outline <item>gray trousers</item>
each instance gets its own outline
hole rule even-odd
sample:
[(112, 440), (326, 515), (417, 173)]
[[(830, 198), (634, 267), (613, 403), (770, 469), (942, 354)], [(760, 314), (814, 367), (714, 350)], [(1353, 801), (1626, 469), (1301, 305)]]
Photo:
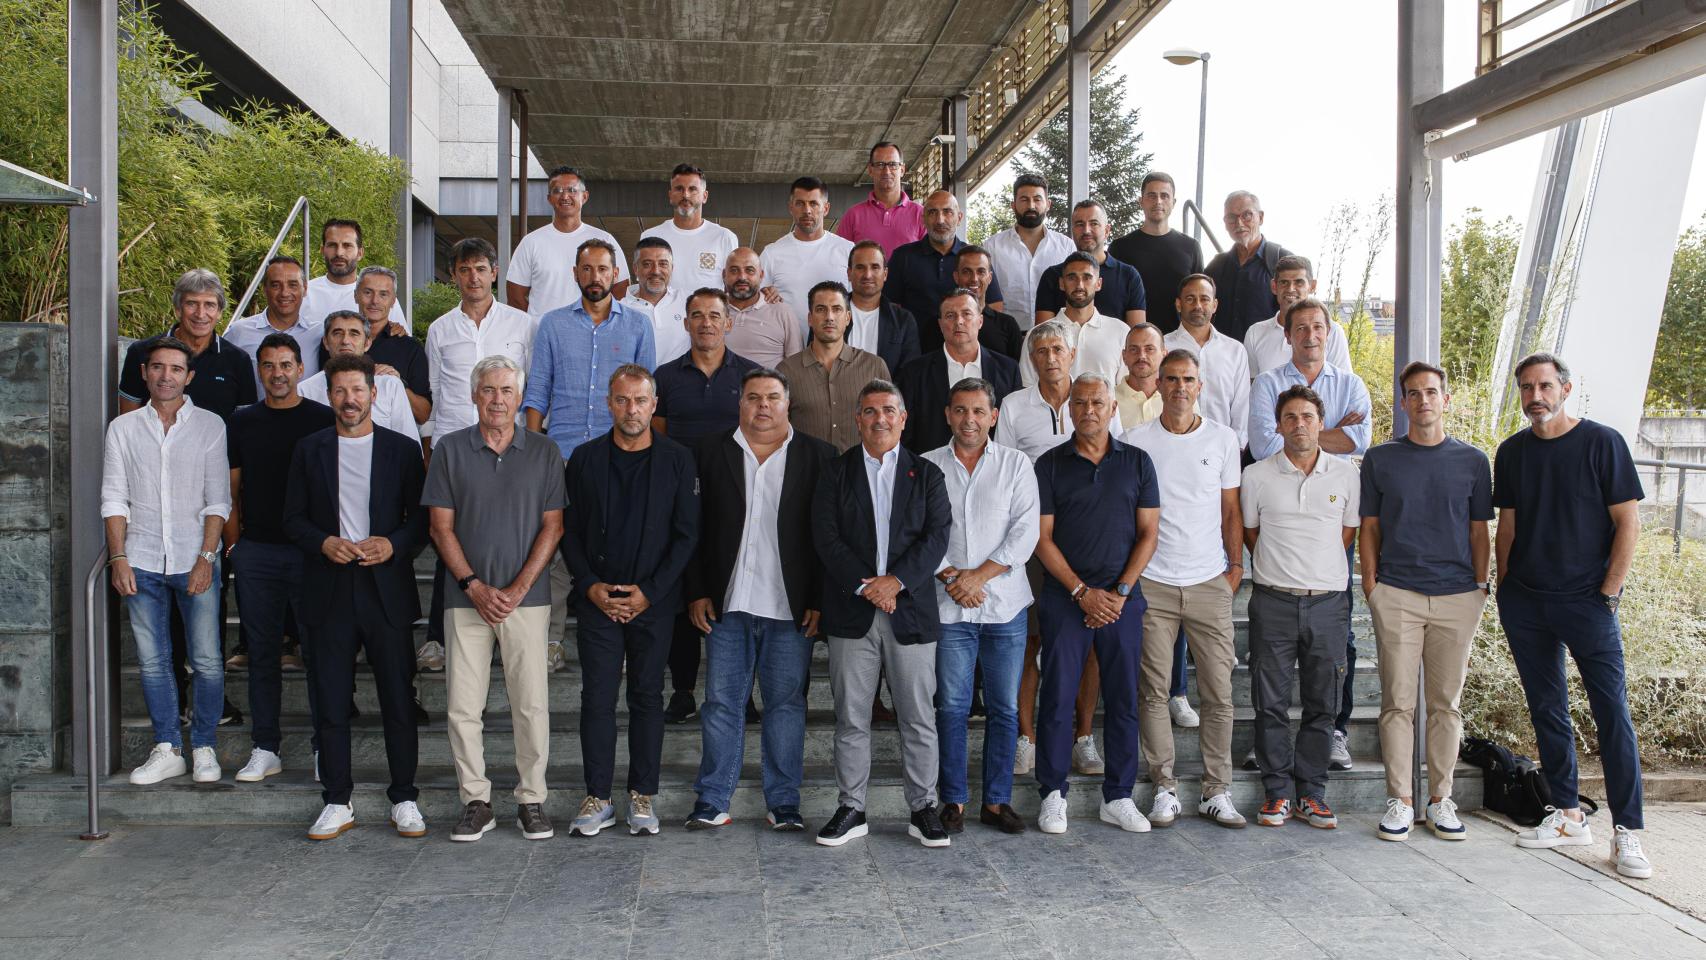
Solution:
[[(1309, 597), (1295, 596), (1258, 584), (1253, 587), (1248, 607), (1253, 706), (1255, 710), (1255, 749), (1267, 799), (1313, 797), (1324, 800), (1332, 733), (1340, 705), (1346, 664), (1346, 640), (1349, 627), (1350, 598), (1347, 592), (1337, 591)], [(1289, 721), (1292, 685), (1299, 683), (1301, 720), (1294, 744)]]
[(877, 610), (870, 630), (861, 638), (828, 638), (830, 671), (836, 718), (834, 757), (840, 805), (864, 811), (871, 761), (870, 735), (871, 705), (884, 669), (898, 721), (901, 742), (905, 798), (911, 811), (937, 802), (938, 752), (934, 699), (936, 688), (936, 644), (930, 643), (903, 645), (895, 639), (889, 615)]

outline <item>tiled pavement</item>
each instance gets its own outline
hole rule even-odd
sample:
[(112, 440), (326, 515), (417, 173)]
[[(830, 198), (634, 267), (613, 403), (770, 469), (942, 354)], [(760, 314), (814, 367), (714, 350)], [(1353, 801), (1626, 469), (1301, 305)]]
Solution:
[[(1370, 818), (1346, 817), (1332, 833), (1293, 823), (1282, 829), (1224, 830), (1193, 818), (1143, 836), (1080, 818), (1065, 837), (1005, 836), (973, 823), (947, 850), (925, 850), (906, 837), (903, 822), (879, 822), (870, 837), (838, 849), (817, 848), (808, 834), (779, 835), (748, 819), (711, 833), (688, 833), (669, 823), (659, 837), (637, 839), (615, 830), (593, 839), (524, 842), (509, 822), (477, 844), (449, 844), (441, 822), (426, 841), (403, 841), (363, 810), (362, 828), (328, 844), (304, 840), (302, 827), (121, 827), (107, 842), (85, 844), (63, 829), (0, 829), (0, 957), (11, 958), (476, 958), (713, 958), (1018, 957), (1386, 958), (1390, 957), (1696, 960), (1706, 955), (1706, 925), (1563, 856), (1517, 850), (1505, 830), (1471, 819), (1472, 839), (1450, 844), (1419, 833), (1404, 845), (1378, 841)], [(1659, 859), (1660, 870), (1701, 867)]]

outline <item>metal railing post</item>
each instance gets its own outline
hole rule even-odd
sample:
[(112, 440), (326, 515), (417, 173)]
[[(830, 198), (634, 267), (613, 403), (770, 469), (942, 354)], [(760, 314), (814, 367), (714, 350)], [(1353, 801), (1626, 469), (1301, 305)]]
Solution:
[(1211, 224), (1207, 221), (1199, 207), (1191, 200), (1187, 198), (1179, 203), (1182, 209), (1182, 221), (1187, 217), (1194, 217), (1201, 230), (1203, 236), (1207, 237), (1217, 254), (1225, 252), (1225, 248), (1214, 232)]
[(245, 292), (232, 311), (226, 325), (243, 315), (243, 311), (248, 306), (265, 275), (266, 264), (277, 254), (299, 212), (303, 215), (304, 249), (303, 271), (307, 273), (311, 262), (308, 258), (309, 242), (309, 202), (305, 194), (297, 198), (266, 254), (262, 259)]
[[(80, 835), (80, 840), (95, 841), (106, 839), (110, 834), (100, 826), (99, 785), (101, 765), (96, 762), (99, 701), (98, 670), (85, 670), (86, 750), (89, 761), (86, 765), (88, 816), (87, 830)], [(107, 565), (108, 550), (102, 546), (86, 578), (84, 604), (86, 629), (84, 639), (86, 664), (105, 663), (106, 654), (105, 631), (96, 629), (95, 609), (97, 590)]]
[(1678, 477), (1676, 506), (1673, 518), (1673, 554), (1680, 556), (1686, 509), (1686, 485), (1688, 474), (1687, 469), (1678, 466)]

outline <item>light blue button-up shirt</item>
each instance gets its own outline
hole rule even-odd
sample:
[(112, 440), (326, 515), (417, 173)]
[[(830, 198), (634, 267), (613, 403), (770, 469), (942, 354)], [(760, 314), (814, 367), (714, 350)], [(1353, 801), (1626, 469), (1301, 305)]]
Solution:
[(650, 370), (656, 365), (654, 333), (649, 318), (614, 301), (608, 319), (596, 326), (581, 301), (544, 313), (534, 338), (523, 409), (537, 410), (546, 415), (548, 435), (557, 443), (565, 460), (578, 445), (610, 431), (613, 422), (607, 403), (609, 378), (620, 365), (632, 363)]
[(1291, 361), (1259, 375), (1252, 386), (1250, 397), (1248, 440), (1249, 452), (1254, 459), (1263, 460), (1282, 449), (1284, 440), (1277, 434), (1274, 407), (1278, 395), (1293, 385), (1309, 386), (1320, 398), (1325, 408), (1322, 429), (1332, 429), (1351, 411), (1361, 412), (1363, 422), (1342, 428), (1355, 445), (1352, 453), (1339, 455), (1345, 457), (1366, 453), (1371, 435), (1371, 400), (1364, 382), (1355, 374), (1329, 363), (1325, 364), (1312, 385)]

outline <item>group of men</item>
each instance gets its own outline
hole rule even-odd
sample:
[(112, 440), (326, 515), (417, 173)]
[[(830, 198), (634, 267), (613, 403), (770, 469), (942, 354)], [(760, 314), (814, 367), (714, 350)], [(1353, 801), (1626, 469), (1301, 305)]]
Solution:
[[(591, 836), (612, 825), (618, 689), (628, 704), (627, 826), (654, 834), (664, 724), (702, 716), (703, 752), (688, 829), (725, 825), (760, 696), (764, 806), (776, 830), (799, 830), (806, 695), (815, 640), (828, 641), (839, 803), (816, 837), (832, 847), (864, 834), (872, 723), (894, 706), (912, 837), (944, 847), (966, 819), (969, 715), (986, 712), (979, 821), (1009, 833), (1028, 828), (1011, 804), (1014, 775), (1035, 770), (1043, 833), (1065, 833), (1070, 772), (1102, 775), (1100, 819), (1134, 832), (1172, 824), (1182, 813), (1172, 726), (1199, 726), (1204, 769), (1197, 814), (1225, 827), (1247, 824), (1231, 798), (1235, 595), (1249, 576), (1247, 667), (1264, 798), (1256, 822), (1334, 828), (1328, 770), (1351, 767), (1347, 730), (1356, 657), (1351, 612), (1356, 541), (1380, 656), (1382, 746), (1389, 798), (1379, 835), (1404, 840), (1417, 814), (1443, 839), (1465, 836), (1451, 793), (1470, 640), (1492, 586), (1490, 521), (1496, 505), (1499, 611), (1523, 678), (1557, 811), (1517, 842), (1535, 847), (1592, 842), (1579, 810), (1561, 650), (1570, 649), (1587, 678), (1606, 766), (1618, 870), (1643, 876), (1639, 763), (1624, 693), (1615, 607), (1632, 557), (1641, 487), (1618, 435), (1563, 411), (1571, 374), (1562, 359), (1537, 353), (1517, 365), (1529, 427), (1488, 458), (1444, 431), (1450, 391), (1443, 369), (1414, 362), (1398, 378), (1408, 433), (1371, 448), (1370, 399), (1306, 260), (1265, 239), (1259, 199), (1239, 190), (1224, 205), (1233, 248), (1203, 265), (1199, 247), (1169, 227), (1174, 181), (1155, 171), (1142, 182), (1143, 225), (1115, 241), (1095, 200), (1074, 205), (1071, 237), (1046, 230), (1047, 184), (1027, 175), (1013, 185), (1014, 226), (975, 246), (964, 243), (954, 195), (906, 196), (899, 150), (884, 142), (870, 151), (871, 194), (828, 232), (830, 189), (809, 176), (790, 185), (791, 233), (757, 253), (705, 217), (706, 175), (685, 163), (669, 178), (670, 219), (643, 233), (630, 266), (611, 236), (583, 222), (589, 184), (570, 167), (549, 175), (553, 221), (524, 238), (504, 279), (490, 243), (464, 239), (450, 257), (461, 300), (417, 344), (396, 320), (394, 274), (360, 263), (360, 227), (332, 220), (323, 237), (328, 276), (308, 283), (302, 263), (281, 256), (266, 265), (267, 311), (216, 332), (225, 294), (208, 271), (186, 272), (173, 296), (179, 322), (129, 351), (120, 390), (128, 411), (110, 426), (104, 504), (115, 587), (128, 599), (157, 746), (131, 779), (146, 784), (186, 773), (169, 634), (186, 638), (194, 779), (220, 779), (213, 732), (221, 718), (220, 569), (233, 567), (247, 650), (254, 747), (237, 780), (255, 782), (280, 771), (278, 718), (284, 637), (301, 639), (325, 806), (309, 836), (328, 840), (352, 826), (349, 722), (358, 652), (375, 677), (391, 777), (389, 819), (404, 836), (425, 834), (416, 791), (415, 669), (446, 669), (449, 737), (464, 810), (450, 838), (474, 841), (495, 826), (481, 725), (496, 647), (514, 720), (518, 826), (529, 839), (547, 838), (548, 674), (565, 666), (564, 624), (574, 614), (585, 791), (570, 831)], [(413, 559), (430, 539), (438, 555), (428, 642), (416, 651)], [(1417, 701), (1426, 702), (1430, 797), (1411, 796), (1410, 745)], [(1147, 814), (1132, 799), (1141, 757), (1155, 788)], [(1187, 699), (1186, 653), (1194, 664), (1200, 716)]]

